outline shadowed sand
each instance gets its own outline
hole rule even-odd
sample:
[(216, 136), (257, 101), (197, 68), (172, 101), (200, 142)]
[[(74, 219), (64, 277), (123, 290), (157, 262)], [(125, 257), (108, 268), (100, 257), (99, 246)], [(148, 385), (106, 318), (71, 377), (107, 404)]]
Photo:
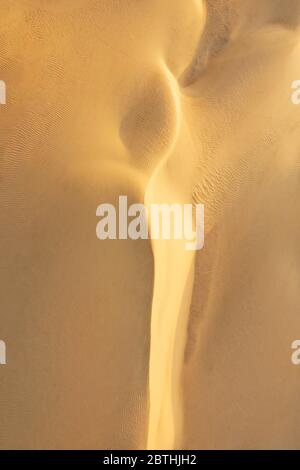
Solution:
[[(291, 103), (291, 83), (300, 78), (299, 1), (290, 0), (84, 0), (52, 2), (44, 0), (9, 0), (0, 10), (0, 78), (7, 84), (7, 106), (0, 106), (0, 302), (0, 336), (7, 344), (7, 366), (0, 366), (0, 448), (99, 448), (103, 449), (224, 448), (300, 448), (299, 370), (290, 364), (290, 343), (299, 336), (299, 137), (300, 108)], [(206, 241), (204, 250), (196, 254), (185, 250), (183, 241), (131, 240), (100, 241), (96, 237), (96, 207), (102, 203), (118, 204), (118, 195), (128, 195), (129, 203), (205, 203)]]

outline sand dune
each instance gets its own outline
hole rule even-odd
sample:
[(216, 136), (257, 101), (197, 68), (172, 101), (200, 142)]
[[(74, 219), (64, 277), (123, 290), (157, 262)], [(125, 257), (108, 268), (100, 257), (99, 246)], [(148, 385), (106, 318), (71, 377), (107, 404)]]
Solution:
[[(7, 105), (0, 105), (0, 338), (7, 342), (8, 364), (0, 367), (0, 448), (100, 449), (165, 448), (300, 448), (299, 370), (290, 363), (290, 344), (300, 336), (299, 304), (299, 138), (300, 108), (291, 103), (291, 83), (300, 78), (300, 3), (296, 0), (90, 0), (8, 0), (0, 8), (0, 77), (7, 85)], [(117, 205), (118, 196), (126, 194), (130, 203), (204, 203), (206, 214), (206, 243), (202, 252), (187, 252), (181, 240), (123, 240), (99, 241), (95, 235), (97, 206), (103, 202)]]

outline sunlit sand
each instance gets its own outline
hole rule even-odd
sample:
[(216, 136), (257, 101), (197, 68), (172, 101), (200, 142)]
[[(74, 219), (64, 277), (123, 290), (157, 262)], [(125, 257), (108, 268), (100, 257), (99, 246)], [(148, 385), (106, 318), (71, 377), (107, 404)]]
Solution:
[[(0, 9), (0, 78), (6, 85), (6, 104), (0, 105), (0, 337), (6, 344), (7, 364), (0, 367), (0, 447), (27, 449), (133, 449), (296, 448), (300, 446), (299, 370), (290, 363), (290, 345), (300, 334), (299, 297), (299, 209), (300, 106), (291, 103), (292, 82), (300, 79), (300, 6), (298, 0), (66, 0), (55, 1), (9, 0)], [(129, 203), (201, 203), (205, 205), (205, 248), (198, 252), (187, 251), (182, 240), (98, 240), (96, 236), (96, 209), (100, 203), (118, 204), (120, 194), (128, 196)]]

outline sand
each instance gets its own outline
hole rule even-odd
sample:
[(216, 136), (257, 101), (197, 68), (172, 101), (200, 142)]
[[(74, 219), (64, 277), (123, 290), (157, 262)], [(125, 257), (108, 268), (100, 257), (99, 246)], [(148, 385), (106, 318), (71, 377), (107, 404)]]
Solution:
[[(7, 85), (7, 104), (0, 106), (0, 338), (7, 343), (7, 365), (0, 365), (0, 449), (131, 449), (300, 448), (299, 369), (290, 362), (291, 343), (300, 336), (299, 295), (299, 137), (300, 107), (291, 103), (292, 82), (300, 78), (300, 3), (296, 0), (62, 0), (8, 0), (0, 8), (0, 77)], [(103, 202), (117, 205), (119, 195), (127, 195), (130, 203), (204, 203), (206, 216), (205, 248), (199, 252), (187, 252), (182, 241), (148, 240), (97, 240), (96, 235), (96, 207)]]

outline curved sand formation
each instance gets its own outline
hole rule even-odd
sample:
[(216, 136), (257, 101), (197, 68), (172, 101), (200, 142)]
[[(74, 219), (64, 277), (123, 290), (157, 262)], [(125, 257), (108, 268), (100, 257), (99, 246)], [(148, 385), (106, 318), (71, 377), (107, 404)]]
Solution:
[[(291, 83), (300, 77), (299, 2), (295, 0), (141, 0), (80, 0), (55, 2), (27, 0), (10, 0), (0, 20), (0, 79), (5, 80), (8, 92), (6, 108), (0, 107), (0, 155), (1, 249), (0, 336), (7, 342), (8, 364), (0, 369), (0, 448), (277, 448), (299, 447), (298, 370), (290, 364), (289, 347), (300, 329), (298, 309), (299, 277), (298, 267), (299, 143), (298, 129), (300, 108), (291, 104)], [(202, 253), (187, 252), (182, 241), (117, 240), (101, 242), (95, 238), (96, 207), (103, 202), (116, 204), (120, 194), (128, 194), (129, 202), (204, 203), (206, 208), (206, 244)]]

